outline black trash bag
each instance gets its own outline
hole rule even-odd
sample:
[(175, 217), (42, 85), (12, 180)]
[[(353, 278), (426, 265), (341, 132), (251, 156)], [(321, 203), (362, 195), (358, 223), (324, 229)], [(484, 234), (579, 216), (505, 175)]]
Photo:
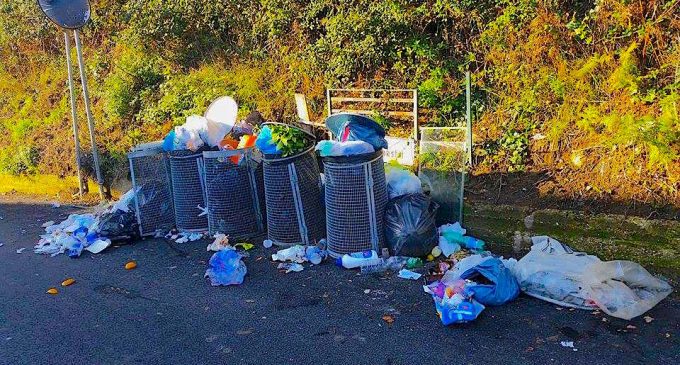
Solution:
[(135, 213), (134, 202), (128, 211), (116, 210), (109, 212), (103, 213), (99, 219), (98, 232), (100, 236), (105, 237), (113, 241), (127, 241), (137, 239), (139, 236), (139, 227)]
[(385, 235), (386, 241), (392, 255), (415, 257), (427, 256), (438, 243), (438, 236), (435, 218), (438, 207), (437, 203), (431, 201), (429, 197), (423, 194), (408, 194), (390, 200), (387, 205), (385, 215)]
[[(141, 238), (139, 223), (136, 216), (135, 196), (127, 196), (132, 193), (131, 191), (120, 198), (128, 200), (124, 203), (119, 202), (109, 209), (103, 212), (99, 217), (99, 222), (97, 232), (100, 237), (105, 237), (113, 241), (131, 241)], [(139, 200), (139, 205), (141, 210), (146, 204), (152, 204), (152, 206), (159, 207), (161, 216), (167, 215), (167, 209), (172, 209), (172, 206), (160, 192), (163, 191), (163, 182), (153, 180), (143, 184), (138, 188), (136, 196)]]

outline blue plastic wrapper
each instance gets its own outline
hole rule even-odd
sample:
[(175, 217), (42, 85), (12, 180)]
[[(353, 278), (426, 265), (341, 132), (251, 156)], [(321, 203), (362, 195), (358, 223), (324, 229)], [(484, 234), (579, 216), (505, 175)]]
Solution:
[(174, 148), (175, 136), (175, 132), (173, 128), (166, 136), (163, 141), (163, 142), (162, 146), (164, 151), (172, 151), (176, 148)]
[(211, 284), (213, 286), (218, 286), (222, 285), (226, 286), (231, 285), (238, 285), (242, 283), (247, 272), (246, 264), (241, 260), (242, 256), (237, 251), (233, 250), (222, 250), (213, 254), (208, 264), (209, 268), (206, 270), (205, 277), (210, 278)]
[(485, 305), (496, 306), (504, 304), (517, 298), (520, 292), (520, 288), (516, 279), (510, 270), (504, 266), (501, 260), (494, 258), (489, 258), (480, 263), (480, 264), (469, 269), (462, 274), (461, 278), (475, 281), (479, 281), (477, 278), (481, 276), (485, 278), (493, 284), (479, 284), (466, 286), (466, 290), (472, 293), (477, 301)]
[(440, 303), (442, 302), (435, 301), (436, 310), (441, 319), (442, 323), (446, 325), (457, 323), (466, 323), (475, 320), (485, 308), (483, 305), (472, 299), (466, 299), (456, 305), (452, 306)]
[(364, 115), (345, 113), (340, 113), (328, 117), (325, 122), (327, 127), (339, 141), (363, 141), (371, 144), (376, 151), (382, 149), (387, 149), (388, 145), (386, 139), (384, 138), (386, 134), (384, 128), (372, 119)]
[(256, 147), (264, 154), (271, 154), (273, 155), (281, 153), (276, 144), (272, 142), (272, 135), (271, 130), (268, 126), (264, 126), (259, 133), (255, 143)]

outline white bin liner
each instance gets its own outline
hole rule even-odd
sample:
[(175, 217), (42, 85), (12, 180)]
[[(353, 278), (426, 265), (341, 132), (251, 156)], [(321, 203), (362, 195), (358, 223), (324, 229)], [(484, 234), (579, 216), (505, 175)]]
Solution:
[(597, 257), (574, 251), (567, 246), (552, 238), (545, 236), (532, 237), (533, 244), (530, 252), (517, 262), (513, 270), (522, 290), (529, 295), (563, 306), (585, 309), (598, 308), (612, 316), (628, 320), (641, 315), (653, 307), (671, 293), (672, 289), (668, 283), (653, 276), (637, 263), (619, 260), (604, 262)]

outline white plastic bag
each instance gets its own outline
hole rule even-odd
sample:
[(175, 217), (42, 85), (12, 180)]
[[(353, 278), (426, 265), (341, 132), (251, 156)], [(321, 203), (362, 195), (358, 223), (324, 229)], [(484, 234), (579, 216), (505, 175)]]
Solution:
[(386, 178), (386, 182), (389, 194), (389, 198), (392, 199), (399, 196), (407, 194), (418, 194), (423, 192), (420, 179), (416, 175), (409, 171), (395, 166), (386, 165), (385, 168)]
[(196, 151), (205, 144), (204, 143), (203, 136), (207, 136), (207, 121), (204, 117), (196, 115), (188, 116), (184, 125), (175, 127), (175, 149), (188, 149), (194, 151)]
[(629, 320), (646, 312), (670, 294), (672, 288), (664, 281), (654, 277), (637, 263), (626, 261), (615, 261), (603, 262), (595, 256), (577, 252), (556, 240), (546, 236), (531, 237), (533, 244), (530, 252), (517, 262), (513, 270), (522, 290), (529, 295), (563, 306), (587, 309), (598, 307), (611, 316)]

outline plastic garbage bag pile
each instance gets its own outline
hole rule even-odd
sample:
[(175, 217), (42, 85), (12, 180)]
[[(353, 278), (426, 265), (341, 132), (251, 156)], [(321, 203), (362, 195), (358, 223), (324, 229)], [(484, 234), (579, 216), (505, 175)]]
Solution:
[(64, 253), (71, 257), (79, 257), (84, 250), (94, 253), (99, 253), (109, 246), (112, 240), (130, 239), (136, 237), (138, 233), (138, 226), (134, 210), (134, 195), (132, 189), (122, 196), (120, 200), (101, 211), (94, 214), (72, 214), (65, 220), (58, 224), (52, 224), (47, 226), (41, 238), (34, 248), (34, 252), (40, 254), (47, 254), (54, 256)]
[(529, 295), (563, 306), (585, 309), (598, 308), (612, 316), (628, 320), (641, 315), (652, 308), (672, 292), (671, 286), (666, 282), (653, 276), (637, 263), (619, 260), (603, 262), (598, 257), (579, 252), (575, 252), (568, 246), (552, 238), (545, 236), (532, 237), (532, 246), (530, 252), (517, 262), (513, 270), (522, 290)]
[(253, 118), (249, 116), (246, 121), (236, 122), (238, 106), (231, 97), (220, 97), (208, 109), (205, 116), (193, 115), (187, 117), (184, 124), (176, 127), (165, 136), (163, 143), (163, 149), (167, 151), (186, 150), (197, 151), (205, 149), (216, 149), (223, 150), (238, 149), (253, 146), (255, 142), (254, 129), (253, 123), (262, 123), (261, 118)]
[(423, 287), (425, 292), (432, 295), (438, 315), (444, 325), (469, 322), (477, 318), (482, 311), (488, 306), (499, 306), (514, 300), (520, 293), (519, 286), (511, 271), (506, 267), (502, 260), (491, 256), (485, 256), (477, 254), (467, 257), (459, 262), (450, 270), (445, 273), (442, 279), (429, 284)]

